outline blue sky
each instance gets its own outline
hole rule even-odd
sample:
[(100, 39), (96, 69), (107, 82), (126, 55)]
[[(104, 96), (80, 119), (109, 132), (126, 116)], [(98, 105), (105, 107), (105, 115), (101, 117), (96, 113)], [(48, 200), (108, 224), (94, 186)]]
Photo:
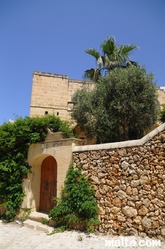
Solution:
[(132, 53), (131, 58), (146, 67), (148, 73), (155, 73), (155, 80), (158, 86), (165, 86), (165, 0), (13, 0), (0, 0), (0, 89), (1, 93), (0, 102), (0, 124), (16, 117), (24, 117), (29, 115), (31, 92), (33, 71), (37, 71), (68, 75), (67, 76), (72, 79), (81, 79), (85, 70), (95, 66), (94, 59), (83, 51), (88, 48), (94, 48), (99, 50), (100, 44), (107, 36), (111, 35), (115, 37), (118, 45), (125, 44), (135, 44), (140, 48)]

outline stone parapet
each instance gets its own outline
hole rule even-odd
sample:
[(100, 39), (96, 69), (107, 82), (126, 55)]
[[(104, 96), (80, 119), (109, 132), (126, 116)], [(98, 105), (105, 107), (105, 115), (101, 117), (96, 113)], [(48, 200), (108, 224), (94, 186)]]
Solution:
[(120, 148), (136, 146), (141, 146), (143, 145), (151, 139), (156, 135), (164, 130), (165, 130), (165, 123), (164, 123), (152, 131), (142, 138), (140, 139), (132, 140), (117, 142), (101, 144), (90, 145), (78, 146), (73, 146), (73, 152), (91, 151), (94, 150), (111, 149)]

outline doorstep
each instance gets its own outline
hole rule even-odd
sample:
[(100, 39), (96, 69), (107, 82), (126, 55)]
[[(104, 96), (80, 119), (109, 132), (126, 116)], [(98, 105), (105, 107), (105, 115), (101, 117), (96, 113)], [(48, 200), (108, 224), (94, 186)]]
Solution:
[(28, 215), (28, 219), (39, 222), (43, 224), (44, 223), (52, 227), (54, 227), (55, 223), (52, 219), (49, 218), (48, 214), (43, 213), (39, 212), (31, 212), (29, 216)]
[(44, 224), (41, 224), (40, 222), (28, 219), (29, 220), (27, 220), (23, 222), (23, 226), (27, 227), (36, 231), (41, 231), (46, 233), (49, 234), (53, 232), (54, 228)]
[(47, 220), (48, 222), (49, 220), (49, 216), (46, 214), (38, 212), (31, 212), (29, 216), (28, 215), (28, 219), (42, 223)]
[(31, 212), (28, 217), (28, 219), (23, 222), (23, 225), (27, 227), (31, 228), (38, 231), (42, 231), (48, 233), (49, 235), (49, 233), (53, 232), (54, 228), (53, 229), (54, 222), (49, 218), (48, 214), (40, 213), (42, 212)]

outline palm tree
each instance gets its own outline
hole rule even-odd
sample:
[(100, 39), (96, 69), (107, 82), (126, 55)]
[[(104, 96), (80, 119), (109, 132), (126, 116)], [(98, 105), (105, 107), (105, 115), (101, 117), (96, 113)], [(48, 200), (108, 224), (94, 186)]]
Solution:
[(132, 45), (125, 45), (117, 46), (116, 42), (114, 37), (110, 36), (102, 43), (101, 44), (101, 54), (96, 50), (92, 48), (90, 49), (85, 50), (86, 53), (94, 57), (96, 61), (97, 67), (98, 68), (92, 68), (88, 70), (85, 71), (84, 77), (92, 80), (97, 81), (101, 77), (103, 77), (108, 74), (113, 70), (119, 67), (126, 67), (131, 64), (137, 65), (137, 63), (129, 60), (130, 51), (131, 53), (138, 46)]

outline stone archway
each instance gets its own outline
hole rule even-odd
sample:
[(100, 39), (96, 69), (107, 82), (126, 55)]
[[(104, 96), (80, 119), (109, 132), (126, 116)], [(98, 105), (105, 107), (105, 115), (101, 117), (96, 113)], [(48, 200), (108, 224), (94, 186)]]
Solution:
[[(61, 133), (51, 133), (49, 132), (44, 142), (42, 143), (31, 144), (28, 151), (28, 163), (31, 167), (31, 173), (29, 173), (27, 179), (23, 179), (23, 190), (25, 194), (25, 198), (24, 199), (21, 207), (30, 209), (33, 212), (43, 212), (47, 213), (52, 206), (51, 199), (52, 201), (52, 197), (60, 197), (62, 188), (63, 188), (65, 179), (69, 166), (72, 161), (72, 144), (81, 144), (80, 140), (73, 138), (62, 138)], [(46, 196), (47, 194), (43, 192), (47, 190), (50, 191), (49, 206), (45, 207), (43, 203), (48, 201)], [(47, 172), (48, 174), (48, 179), (42, 179)], [(54, 183), (51, 183), (53, 180), (49, 179), (52, 174), (54, 181)], [(42, 175), (42, 169), (44, 173)], [(53, 184), (55, 185), (50, 188)]]
[(23, 180), (23, 188), (25, 195), (25, 196), (24, 200), (22, 204), (22, 208), (28, 208), (32, 210), (30, 211), (38, 211), (46, 213), (48, 213), (53, 206), (53, 198), (57, 196), (57, 162), (55, 158), (49, 154), (39, 154), (35, 156), (30, 158), (29, 163), (31, 166), (31, 173), (28, 174), (28, 178)]
[(49, 211), (53, 208), (54, 204), (53, 200), (57, 195), (57, 163), (53, 156), (47, 156), (43, 161), (41, 165), (41, 173), (40, 192), (40, 198), (39, 211), (43, 213), (49, 213)]

